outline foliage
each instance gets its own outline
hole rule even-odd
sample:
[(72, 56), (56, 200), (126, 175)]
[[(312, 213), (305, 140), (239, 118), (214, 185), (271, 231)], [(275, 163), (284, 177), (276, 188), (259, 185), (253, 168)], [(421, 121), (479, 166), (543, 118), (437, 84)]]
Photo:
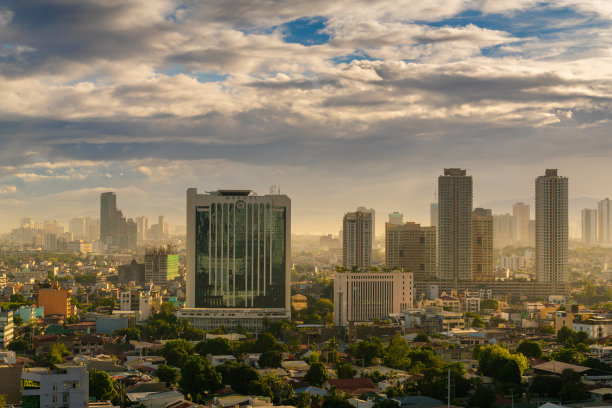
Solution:
[(182, 368), (185, 364), (190, 355), (193, 354), (194, 350), (191, 344), (187, 341), (183, 339), (176, 340), (171, 340), (166, 343), (159, 353), (166, 358), (168, 365), (180, 368)]
[(322, 298), (315, 300), (308, 298), (308, 302), (309, 304), (307, 308), (297, 312), (296, 318), (302, 320), (306, 323), (311, 324), (331, 324), (333, 321), (333, 301), (326, 298)]
[(283, 380), (277, 376), (271, 373), (267, 373), (260, 381), (264, 386), (265, 389), (269, 390), (272, 401), (275, 404), (279, 404), (280, 402), (292, 397), (295, 395), (291, 384), (285, 384)]
[(98, 401), (107, 400), (111, 400), (117, 397), (118, 395), (114, 381), (110, 377), (108, 373), (104, 371), (93, 370), (89, 374), (89, 393), (90, 397), (94, 397)]
[(265, 368), (275, 368), (280, 367), (283, 359), (283, 354), (279, 351), (270, 350), (272, 351), (267, 351), (261, 354), (258, 362), (260, 367)]
[(15, 315), (13, 318), (14, 325), (17, 326), (21, 326), (22, 323), (23, 325), (23, 320), (19, 315)]
[(16, 339), (18, 340), (13, 340), (7, 347), (8, 350), (15, 351), (16, 353), (23, 354), (29, 353), (31, 350), (30, 344), (27, 340), (23, 339)]
[(231, 361), (228, 361), (217, 367), (217, 371), (221, 374), (223, 383), (231, 386), (234, 391), (243, 394), (247, 394), (249, 381), (260, 381), (261, 377), (255, 369), (247, 365)]
[(362, 373), (362, 377), (365, 377), (370, 378), (371, 381), (376, 384), (388, 378), (384, 375), (378, 370), (373, 370), (367, 373)]
[(338, 365), (336, 370), (338, 378), (345, 379), (354, 377), (356, 373), (356, 371), (352, 366), (351, 364), (344, 362)]
[(425, 333), (418, 333), (413, 340), (413, 342), (422, 342), (429, 343), (430, 341), (430, 340), (429, 336)]
[(255, 353), (262, 353), (273, 350), (280, 351), (287, 351), (286, 346), (278, 342), (274, 336), (270, 333), (266, 332), (262, 333), (256, 341), (253, 348)]
[(267, 330), (269, 332), (274, 336), (279, 339), (283, 339), (286, 333), (290, 333), (297, 330), (297, 324), (289, 320), (280, 320), (271, 322)]
[(551, 356), (554, 360), (571, 364), (582, 365), (585, 358), (584, 354), (580, 352), (574, 348), (569, 348), (565, 347), (551, 354)]
[(75, 282), (85, 284), (95, 284), (96, 282), (96, 275), (90, 274), (79, 274), (74, 276), (74, 278)]
[(304, 379), (309, 385), (314, 386), (321, 387), (324, 382), (329, 378), (327, 371), (322, 363), (317, 362), (312, 364), (307, 372), (304, 377)]
[(498, 301), (494, 299), (485, 299), (487, 300), (482, 300), (480, 303), (480, 308), (483, 309), (492, 309), (497, 310), (498, 308)]
[(483, 374), (494, 378), (499, 381), (520, 384), (522, 374), (528, 367), (527, 359), (521, 354), (512, 354), (505, 348), (498, 345), (489, 345), (481, 348), (478, 353), (479, 371)]
[(413, 372), (417, 372), (421, 370), (421, 368), (427, 367), (430, 368), (438, 368), (443, 365), (442, 361), (440, 357), (436, 356), (433, 350), (429, 347), (421, 347), (419, 348), (411, 348), (408, 354), (408, 358), (410, 359), (410, 368)]
[(58, 364), (63, 362), (64, 357), (70, 354), (66, 347), (63, 343), (56, 343), (51, 346), (50, 351), (48, 357), (48, 362), (51, 364)]
[(496, 397), (494, 392), (490, 389), (484, 386), (480, 385), (474, 389), (474, 392), (470, 396), (468, 400), (468, 406), (473, 407), (486, 408), (490, 408), (494, 406), (495, 401)]
[(229, 340), (222, 338), (215, 338), (202, 341), (195, 346), (195, 350), (199, 355), (205, 356), (209, 354), (216, 355), (228, 355), (233, 353), (232, 346)]
[[(385, 361), (385, 365), (390, 367), (399, 369), (403, 369), (410, 366), (411, 361), (408, 355), (410, 351), (410, 347), (407, 341), (402, 338), (400, 334), (397, 334), (391, 338), (389, 345), (386, 350)], [(422, 335), (420, 333), (417, 337)], [(428, 337), (426, 341), (429, 341)], [(423, 336), (427, 337), (426, 335)]]
[(292, 405), (296, 408), (310, 408), (312, 401), (311, 395), (306, 392), (301, 392), (296, 395), (287, 399), (283, 402), (288, 405)]
[(542, 358), (542, 348), (540, 343), (533, 341), (525, 340), (520, 343), (516, 350), (516, 352), (520, 353), (529, 358)]
[(331, 387), (328, 391), (328, 395), (323, 398), (322, 408), (353, 408), (353, 405), (348, 402), (347, 398), (338, 391), (335, 387)]
[(588, 334), (584, 331), (576, 332), (564, 326), (558, 331), (557, 336), (557, 340), (561, 343), (567, 344), (567, 343), (571, 338), (572, 345), (576, 345), (582, 343), (584, 343), (587, 338), (588, 340)]
[(383, 399), (385, 400), (381, 400), (373, 405), (372, 408), (396, 408), (400, 407), (400, 405), (397, 401), (389, 399)]
[(389, 386), (384, 392), (388, 398), (395, 397), (401, 397), (406, 395), (404, 391), (401, 387), (397, 386)]
[(602, 372), (602, 374), (605, 373), (610, 373), (612, 372), (612, 368), (606, 363), (605, 363), (597, 358), (593, 357), (587, 357), (582, 363), (582, 365), (588, 367), (593, 368)]
[(541, 397), (547, 397), (554, 398), (558, 397), (559, 390), (561, 389), (562, 383), (560, 376), (550, 375), (536, 375), (533, 379), (532, 384), (529, 391), (537, 394)]
[(188, 357), (181, 369), (181, 375), (180, 386), (186, 393), (190, 394), (193, 401), (200, 402), (204, 392), (210, 392), (218, 389), (223, 385), (221, 374), (216, 371), (204, 357), (192, 355)]
[(16, 293), (11, 295), (10, 294), (9, 300), (10, 302), (15, 303), (20, 303), (24, 304), (29, 302), (28, 301), (25, 296), (21, 293)]
[(457, 397), (465, 397), (470, 389), (472, 389), (472, 382), (465, 378), (465, 369), (462, 363), (453, 363), (440, 368), (428, 368), (423, 371), (424, 377), (419, 383), (419, 390), (421, 394), (432, 397), (437, 399), (446, 400), (447, 392), (448, 371), (450, 369), (451, 381), (454, 386), (454, 390), (453, 394)]
[(158, 366), (155, 374), (161, 382), (165, 382), (167, 387), (170, 387), (177, 383), (180, 377), (180, 371), (164, 364)]
[(373, 360), (377, 358), (383, 358), (385, 354), (384, 351), (384, 347), (379, 337), (372, 337), (372, 338), (355, 342), (349, 345), (347, 352), (358, 361), (361, 361), (364, 366), (369, 366), (373, 364)]
[(114, 332), (115, 335), (120, 336), (125, 336), (126, 341), (135, 340), (139, 340), (141, 335), (141, 330), (137, 327), (130, 327), (126, 328), (120, 329)]
[(564, 401), (578, 401), (588, 399), (589, 395), (585, 388), (585, 386), (581, 379), (581, 375), (578, 373), (570, 369), (565, 369), (562, 373), (561, 377), (562, 385), (559, 391), (559, 398)]

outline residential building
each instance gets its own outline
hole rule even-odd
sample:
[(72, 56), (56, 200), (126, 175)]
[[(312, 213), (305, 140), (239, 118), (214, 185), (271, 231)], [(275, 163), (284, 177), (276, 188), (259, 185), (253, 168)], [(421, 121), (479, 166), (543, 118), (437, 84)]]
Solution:
[(431, 203), (430, 206), (430, 226), (438, 227), (438, 203)]
[(298, 293), (298, 294), (292, 296), (291, 299), (291, 305), (294, 310), (298, 311), (306, 309), (308, 307), (307, 302), (307, 297), (303, 295)]
[(87, 240), (86, 218), (81, 217), (70, 219), (69, 224), (69, 231), (73, 234), (75, 239)]
[(46, 316), (55, 314), (64, 316), (68, 318), (72, 316), (71, 291), (67, 290), (51, 288), (52, 289), (39, 289), (38, 296), (38, 305), (43, 307), (45, 317)]
[(256, 195), (250, 190), (220, 190), (206, 194), (198, 194), (194, 187), (187, 190), (187, 252), (186, 256), (187, 292), (187, 308), (180, 310), (177, 316), (188, 319), (195, 327), (207, 330), (223, 324), (231, 330), (239, 325), (251, 331), (260, 332), (263, 328), (264, 317), (271, 321), (290, 318), (291, 218), (291, 202), (288, 196), (278, 194)]
[(462, 312), (458, 312), (444, 311), (442, 307), (434, 306), (428, 306), (424, 309), (414, 309), (405, 311), (405, 329), (422, 329), (428, 333), (436, 333), (447, 332), (456, 329), (465, 329), (465, 319)]
[(14, 335), (13, 314), (13, 310), (8, 310), (4, 311), (0, 311), (0, 347), (5, 348), (13, 339)]
[(67, 243), (67, 251), (73, 253), (80, 253), (87, 254), (93, 252), (92, 246), (92, 242), (83, 242), (85, 241), (78, 239), (80, 240), (71, 241)]
[(147, 216), (136, 217), (137, 229), (138, 233), (137, 238), (137, 242), (140, 243), (146, 241), (148, 232), (150, 227), (149, 226), (149, 220)]
[(451, 280), (455, 282), (462, 280), (472, 280), (472, 177), (467, 175), (465, 170), (454, 168), (446, 168), (443, 175), (438, 178), (438, 256), (439, 278), (443, 280)]
[(415, 280), (424, 280), (436, 278), (436, 232), (435, 227), (423, 227), (416, 223), (412, 222), (408, 222), (404, 224), (398, 224), (390, 222), (385, 224), (385, 247), (386, 267), (390, 269), (404, 269), (413, 272)]
[(572, 329), (577, 332), (581, 331), (585, 331), (591, 339), (597, 339), (605, 337), (612, 335), (612, 319), (602, 316), (594, 315), (596, 316), (590, 316), (583, 319), (574, 319)]
[(178, 277), (179, 260), (175, 248), (169, 245), (155, 248), (147, 248), (145, 256), (145, 282), (152, 282), (157, 285), (164, 285)]
[(350, 272), (336, 273), (334, 280), (334, 323), (338, 326), (346, 326), (351, 323), (366, 322), (385, 318), (394, 313), (400, 313), (413, 306), (413, 276), (412, 272), (393, 271), (391, 272)]
[(536, 189), (536, 279), (541, 282), (568, 282), (568, 179), (558, 175), (557, 169), (547, 169), (544, 176), (539, 176), (535, 181)]
[(118, 282), (121, 283), (127, 284), (132, 281), (137, 284), (141, 284), (146, 282), (145, 275), (145, 263), (138, 263), (134, 258), (130, 264), (125, 265), (121, 265), (117, 268), (118, 270)]
[(493, 257), (493, 219), (491, 209), (476, 208), (472, 214), (472, 279), (479, 281), (494, 280)]
[(96, 316), (96, 332), (98, 333), (111, 334), (118, 330), (135, 326), (137, 320), (137, 312), (127, 311), (122, 311), (118, 314), (115, 310), (112, 315), (100, 315)]
[(597, 227), (598, 221), (597, 216), (598, 212), (597, 209), (585, 209), (587, 208), (581, 210), (582, 242), (587, 243), (597, 243)]
[(612, 202), (608, 197), (598, 202), (597, 214), (598, 226), (598, 242), (603, 243), (612, 243)]
[(529, 230), (530, 210), (530, 206), (521, 202), (516, 202), (518, 203), (513, 204), (513, 217), (515, 221), (516, 240), (522, 244), (527, 244), (529, 240)]
[(22, 405), (26, 407), (55, 408), (72, 408), (87, 407), (89, 400), (89, 373), (84, 365), (68, 364), (56, 364), (54, 371), (44, 367), (37, 367), (25, 368), (21, 374), (21, 381), (23, 390)]
[(369, 211), (362, 211), (359, 210), (345, 214), (343, 220), (343, 266), (348, 269), (356, 268), (367, 268), (371, 265), (372, 253), (372, 247), (374, 239), (374, 213)]
[(503, 248), (509, 245), (513, 245), (516, 240), (516, 222), (515, 217), (509, 214), (495, 214), (493, 217), (493, 240), (495, 248)]

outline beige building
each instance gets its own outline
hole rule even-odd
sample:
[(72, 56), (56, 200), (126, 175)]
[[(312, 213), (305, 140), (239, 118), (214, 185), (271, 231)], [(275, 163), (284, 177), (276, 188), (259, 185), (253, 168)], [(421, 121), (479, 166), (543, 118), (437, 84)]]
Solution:
[(480, 281), (487, 280), (494, 280), (493, 272), (493, 217), (490, 209), (476, 208), (472, 214), (472, 279)]
[(336, 273), (334, 284), (334, 323), (338, 326), (346, 326), (350, 323), (366, 322), (385, 318), (392, 314), (403, 312), (413, 306), (413, 274), (409, 272), (393, 271), (391, 272), (356, 272)]
[(291, 297), (291, 305), (294, 310), (298, 311), (303, 310), (307, 308), (307, 297), (301, 294), (296, 294)]
[(529, 240), (529, 230), (530, 210), (530, 206), (521, 202), (516, 202), (518, 203), (513, 204), (513, 216), (515, 220), (516, 226), (516, 240), (523, 244), (527, 244)]
[(345, 213), (343, 220), (342, 248), (343, 250), (343, 266), (348, 269), (356, 268), (366, 268), (371, 265), (372, 255), (372, 248), (374, 240), (374, 211), (363, 209), (363, 211), (359, 209), (355, 212)]
[(404, 224), (397, 224), (389, 221), (385, 226), (385, 246), (386, 266), (390, 269), (404, 269), (413, 272), (415, 280), (422, 281), (436, 277), (436, 227), (423, 227), (416, 223), (412, 222), (408, 222)]

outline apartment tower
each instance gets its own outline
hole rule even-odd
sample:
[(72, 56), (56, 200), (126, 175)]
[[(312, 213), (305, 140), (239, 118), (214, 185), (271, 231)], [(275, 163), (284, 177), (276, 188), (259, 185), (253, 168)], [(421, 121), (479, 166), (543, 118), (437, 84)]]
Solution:
[(357, 211), (344, 214), (343, 222), (343, 234), (342, 238), (343, 252), (343, 266), (348, 269), (356, 268), (368, 268), (371, 264), (372, 252), (372, 248), (374, 237), (373, 233), (374, 217), (374, 213), (369, 211), (363, 211), (359, 209)]
[(390, 269), (402, 269), (413, 272), (415, 281), (424, 281), (436, 277), (436, 231), (435, 227), (422, 227), (419, 223), (409, 222), (402, 224), (395, 224), (389, 221), (385, 226), (385, 247), (386, 267)]
[(582, 241), (582, 242), (587, 243), (597, 243), (597, 237), (598, 213), (597, 209), (585, 209), (587, 208), (581, 210)]
[(493, 218), (491, 209), (475, 208), (472, 214), (472, 279), (482, 281), (494, 280), (493, 269)]
[(597, 220), (598, 226), (597, 230), (598, 242), (603, 243), (608, 243), (612, 242), (612, 202), (608, 197), (606, 199), (599, 201), (598, 205)]

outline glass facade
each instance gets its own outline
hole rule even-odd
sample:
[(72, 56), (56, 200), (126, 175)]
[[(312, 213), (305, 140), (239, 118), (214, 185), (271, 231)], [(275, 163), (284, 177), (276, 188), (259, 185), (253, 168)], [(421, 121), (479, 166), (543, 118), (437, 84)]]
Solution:
[(195, 212), (195, 308), (285, 308), (285, 281), (286, 261), (285, 257), (286, 227), (286, 207), (274, 206), (267, 202), (253, 202), (220, 200), (207, 206), (196, 206)]

